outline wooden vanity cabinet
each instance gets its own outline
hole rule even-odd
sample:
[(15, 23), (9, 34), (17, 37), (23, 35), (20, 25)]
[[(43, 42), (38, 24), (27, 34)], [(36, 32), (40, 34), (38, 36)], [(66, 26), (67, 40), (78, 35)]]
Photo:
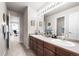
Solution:
[(48, 43), (39, 39), (35, 38), (31, 36), (28, 38), (30, 39), (29, 42), (29, 46), (31, 50), (33, 50), (34, 53), (38, 56), (79, 56), (79, 54), (75, 53), (71, 51), (58, 46)]
[(55, 56), (55, 46), (50, 44), (46, 42), (44, 42), (44, 56)]

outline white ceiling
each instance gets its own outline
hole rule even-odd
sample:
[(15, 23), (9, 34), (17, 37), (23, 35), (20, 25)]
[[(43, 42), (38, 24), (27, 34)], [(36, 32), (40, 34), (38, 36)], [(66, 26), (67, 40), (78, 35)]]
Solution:
[(38, 11), (39, 10), (41, 9), (50, 3), (51, 2), (30, 2), (27, 4), (33, 8)]
[(70, 8), (74, 7), (79, 6), (79, 2), (68, 2), (56, 8), (54, 8), (45, 14), (46, 17), (53, 14), (60, 12), (61, 12)]
[(38, 10), (42, 8), (49, 3), (47, 2), (6, 2), (7, 8), (15, 11), (22, 12), (23, 12), (23, 9), (28, 6), (30, 6), (34, 9), (38, 11)]
[[(20, 12), (23, 12), (24, 8), (28, 6), (30, 6), (34, 9), (38, 11), (43, 9), (45, 7), (51, 3), (52, 2), (6, 2), (6, 4), (8, 8), (9, 9)], [(71, 8), (79, 5), (79, 2), (67, 2), (67, 4), (61, 6), (53, 9), (49, 12), (44, 15), (47, 16), (52, 14), (56, 14), (55, 13), (63, 11), (69, 8)]]

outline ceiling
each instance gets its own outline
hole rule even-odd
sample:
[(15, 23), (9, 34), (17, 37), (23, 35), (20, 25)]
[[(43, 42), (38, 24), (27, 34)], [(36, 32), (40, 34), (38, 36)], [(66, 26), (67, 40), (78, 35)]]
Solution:
[(58, 13), (68, 9), (74, 7), (79, 6), (79, 2), (68, 2), (56, 8), (51, 9), (50, 11), (45, 14), (46, 17), (56, 13)]
[(42, 8), (49, 3), (47, 2), (6, 2), (7, 8), (15, 11), (22, 12), (23, 12), (24, 8), (28, 6), (30, 6), (34, 9), (38, 11), (38, 10)]
[[(7, 8), (12, 10), (17, 11), (22, 13), (25, 7), (30, 6), (35, 10), (37, 11), (41, 10), (45, 7), (49, 5), (51, 2), (6, 2)], [(57, 13), (65, 10), (79, 5), (79, 2), (67, 2), (66, 4), (62, 5), (61, 6), (56, 8), (52, 8), (52, 10), (51, 10), (45, 14), (45, 16), (49, 16), (49, 15)]]

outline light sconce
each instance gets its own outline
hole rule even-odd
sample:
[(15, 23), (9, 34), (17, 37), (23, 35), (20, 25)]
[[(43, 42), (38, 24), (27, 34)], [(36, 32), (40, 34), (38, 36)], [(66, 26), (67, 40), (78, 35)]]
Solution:
[(51, 2), (50, 4), (41, 10), (39, 10), (39, 13), (42, 15), (46, 13), (57, 6), (63, 3), (64, 2)]

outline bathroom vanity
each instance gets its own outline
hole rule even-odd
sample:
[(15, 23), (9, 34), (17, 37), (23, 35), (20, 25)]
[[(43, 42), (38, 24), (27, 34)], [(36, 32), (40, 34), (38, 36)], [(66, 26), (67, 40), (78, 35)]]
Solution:
[[(70, 43), (67, 41), (63, 41), (59, 39), (57, 39), (45, 37), (41, 35), (30, 35), (29, 38), (29, 44), (31, 51), (32, 49), (34, 53), (38, 56), (79, 56), (79, 46), (78, 48), (79, 44), (78, 43), (70, 42)], [(67, 44), (69, 45), (66, 45)]]

